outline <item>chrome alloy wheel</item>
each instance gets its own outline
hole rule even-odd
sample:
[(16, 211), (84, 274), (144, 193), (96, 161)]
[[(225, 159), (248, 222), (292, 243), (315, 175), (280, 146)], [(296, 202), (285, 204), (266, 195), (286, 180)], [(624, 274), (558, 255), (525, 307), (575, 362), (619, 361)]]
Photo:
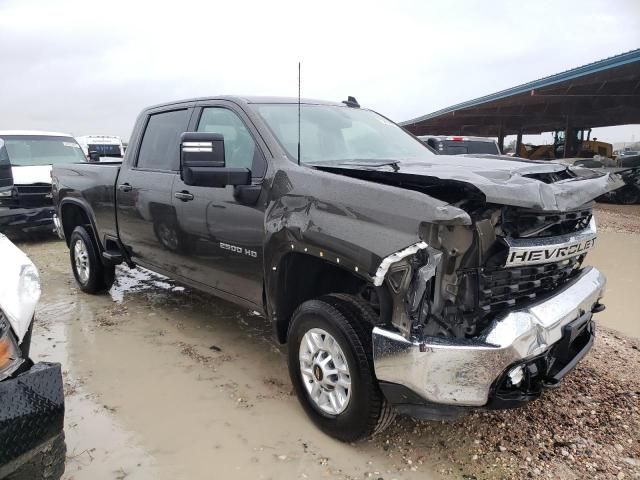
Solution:
[(331, 415), (337, 415), (343, 412), (348, 406), (351, 394), (351, 385), (349, 367), (344, 354), (338, 342), (327, 332), (318, 328), (313, 328), (305, 333), (301, 340), (299, 351), (300, 368), (303, 382), (311, 399), (321, 411)]
[(76, 271), (80, 280), (83, 285), (88, 281), (90, 273), (89, 258), (86, 245), (81, 239), (77, 239), (74, 245), (74, 259), (76, 267)]

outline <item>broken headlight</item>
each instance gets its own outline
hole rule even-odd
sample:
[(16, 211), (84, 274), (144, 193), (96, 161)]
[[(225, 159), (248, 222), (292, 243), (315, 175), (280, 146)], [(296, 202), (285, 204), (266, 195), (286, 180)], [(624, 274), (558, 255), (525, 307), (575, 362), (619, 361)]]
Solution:
[(23, 362), (25, 360), (21, 357), (21, 353), (16, 338), (6, 317), (0, 309), (0, 381), (1, 381), (13, 374)]

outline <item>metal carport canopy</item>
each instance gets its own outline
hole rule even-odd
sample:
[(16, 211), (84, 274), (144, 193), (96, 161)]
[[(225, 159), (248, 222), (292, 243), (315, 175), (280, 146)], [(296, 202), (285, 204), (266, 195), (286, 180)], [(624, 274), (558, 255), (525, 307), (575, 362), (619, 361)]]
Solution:
[(512, 134), (532, 134), (565, 129), (570, 125), (577, 128), (586, 128), (640, 123), (640, 48), (489, 95), (458, 104), (399, 124), (416, 135), (446, 135), (453, 134), (497, 137)]

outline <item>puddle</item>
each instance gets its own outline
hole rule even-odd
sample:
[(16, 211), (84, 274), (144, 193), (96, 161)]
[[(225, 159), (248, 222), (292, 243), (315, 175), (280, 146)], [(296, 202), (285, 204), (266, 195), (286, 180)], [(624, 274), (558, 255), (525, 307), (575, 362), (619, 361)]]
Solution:
[(133, 293), (156, 289), (178, 292), (184, 291), (184, 287), (175, 285), (169, 278), (163, 276), (142, 268), (130, 269), (124, 266), (116, 266), (116, 279), (113, 286), (109, 291), (111, 298), (118, 303), (122, 303), (125, 293)]
[(607, 278), (607, 286), (603, 302), (607, 309), (595, 317), (599, 323), (640, 339), (640, 235), (627, 233), (609, 232), (599, 232), (595, 249), (587, 256), (587, 263), (596, 267), (604, 273)]
[(374, 442), (345, 445), (324, 435), (309, 421), (292, 392), (283, 351), (271, 341), (271, 329), (264, 317), (205, 294), (175, 285), (171, 280), (143, 270), (118, 269), (118, 281), (108, 295), (90, 296), (78, 291), (69, 272), (67, 248), (63, 243), (29, 244), (24, 248), (39, 268), (44, 288), (34, 333), (33, 356), (37, 359), (62, 362), (67, 392), (66, 428), (68, 451), (66, 479), (134, 478), (173, 479), (179, 478), (198, 479), (223, 478), (245, 479), (326, 478), (344, 479), (363, 478), (435, 478), (426, 464), (411, 472), (402, 459), (389, 456)]

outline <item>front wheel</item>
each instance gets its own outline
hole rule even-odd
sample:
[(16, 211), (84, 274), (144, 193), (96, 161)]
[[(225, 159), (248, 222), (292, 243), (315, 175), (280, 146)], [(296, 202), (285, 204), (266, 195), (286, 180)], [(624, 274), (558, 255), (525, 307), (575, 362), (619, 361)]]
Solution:
[(77, 226), (73, 231), (70, 238), (70, 259), (73, 273), (77, 283), (81, 290), (87, 293), (93, 294), (106, 289), (110, 288), (114, 281), (115, 267), (112, 265), (103, 265), (100, 259), (98, 250), (95, 246), (90, 233), (82, 226)]
[(365, 438), (382, 430), (392, 421), (394, 414), (381, 393), (374, 374), (371, 350), (371, 332), (373, 325), (367, 317), (366, 307), (353, 297), (346, 295), (328, 295), (318, 299), (305, 302), (294, 313), (288, 333), (288, 363), (290, 376), (298, 397), (304, 409), (313, 422), (327, 434), (342, 441), (350, 442)]

